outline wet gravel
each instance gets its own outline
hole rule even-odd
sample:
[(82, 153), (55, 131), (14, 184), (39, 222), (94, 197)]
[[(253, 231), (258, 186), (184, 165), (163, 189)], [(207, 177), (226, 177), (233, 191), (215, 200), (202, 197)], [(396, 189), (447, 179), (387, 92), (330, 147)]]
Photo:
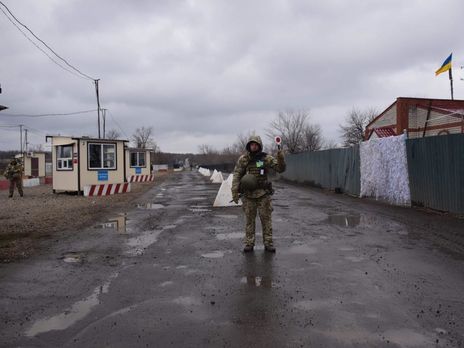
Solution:
[(277, 254), (264, 252), (259, 232), (254, 254), (241, 253), (244, 224), (241, 208), (213, 208), (212, 203), (219, 186), (211, 183), (197, 172), (184, 172), (170, 176), (165, 182), (146, 193), (128, 209), (95, 224), (19, 264), (4, 265), (0, 270), (1, 288), (0, 304), (5, 310), (0, 315), (0, 321), (4, 324), (0, 334), (0, 343), (6, 346), (127, 347), (396, 347), (462, 347), (464, 343), (464, 276), (464, 255), (461, 251), (464, 227), (463, 220), (412, 209), (392, 207), (374, 202), (277, 182), (274, 200), (274, 235)]

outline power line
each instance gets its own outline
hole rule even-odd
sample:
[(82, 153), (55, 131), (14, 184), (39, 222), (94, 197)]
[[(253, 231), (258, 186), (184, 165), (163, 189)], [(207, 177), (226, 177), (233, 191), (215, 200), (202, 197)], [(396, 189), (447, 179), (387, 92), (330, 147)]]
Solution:
[(47, 134), (37, 129), (27, 126), (25, 126), (26, 129), (33, 134), (38, 135), (45, 135)]
[(39, 117), (49, 117), (64, 116), (68, 116), (82, 114), (98, 111), (95, 109), (91, 109), (93, 110), (87, 110), (74, 112), (66, 113), (56, 113), (36, 114), (18, 114), (0, 113), (0, 118), (1, 116), (12, 117), (32, 117), (30, 118)]
[(127, 140), (129, 139), (129, 138), (122, 128), (119, 124), (115, 119), (112, 114), (109, 110), (107, 110), (109, 115), (110, 115), (111, 118), (121, 131), (123, 135), (124, 135)]
[[(0, 0), (0, 5), (1, 5), (6, 9), (13, 19), (23, 27), (30, 33), (40, 42), (47, 48), (58, 58), (62, 61), (69, 67), (84, 77), (93, 81), (95, 81), (95, 79), (79, 70), (79, 69), (72, 65), (65, 59), (59, 55), (48, 45), (36, 35), (35, 35), (33, 31), (27, 27), (27, 26), (17, 19), (7, 6), (1, 1)], [(2, 9), (2, 11), (9, 20), (14, 24), (4, 11)], [(24, 36), (24, 33), (15, 25), (23, 34)], [(46, 54), (42, 49), (41, 51)], [(48, 55), (47, 56), (51, 59)], [(36, 47), (38, 47), (37, 44)]]
[(65, 67), (60, 64), (55, 60), (46, 52), (33, 41), (20, 29), (16, 23), (12, 21), (12, 20), (4, 11), (0, 6), (0, 9), (4, 14), (9, 21), (18, 29), (25, 38), (29, 41), (37, 48), (45, 54), (51, 61), (64, 70), (72, 74), (77, 77), (87, 80), (87, 78), (80, 75), (69, 69)]

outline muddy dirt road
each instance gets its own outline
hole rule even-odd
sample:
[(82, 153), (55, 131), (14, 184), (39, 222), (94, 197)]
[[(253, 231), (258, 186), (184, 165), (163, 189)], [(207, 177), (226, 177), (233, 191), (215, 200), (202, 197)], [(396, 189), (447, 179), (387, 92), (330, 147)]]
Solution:
[(171, 175), (165, 182), (143, 195), (143, 203), (126, 212), (52, 243), (41, 253), (19, 263), (0, 265), (1, 331), (0, 346), (15, 347), (225, 347), (464, 347), (464, 220), (381, 204), (282, 183), (275, 183), (274, 210), (274, 235), (277, 251), (275, 255), (263, 252), (260, 234), (254, 254), (241, 253), (244, 222), (240, 208), (212, 208), (212, 203), (219, 187), (195, 171)]

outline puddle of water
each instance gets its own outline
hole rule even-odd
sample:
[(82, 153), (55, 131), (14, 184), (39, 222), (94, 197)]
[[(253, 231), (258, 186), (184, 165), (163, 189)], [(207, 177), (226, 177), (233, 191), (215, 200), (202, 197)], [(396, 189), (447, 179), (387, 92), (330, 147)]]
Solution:
[(338, 225), (344, 227), (354, 227), (360, 224), (360, 215), (337, 214), (336, 214), (330, 214), (325, 222), (332, 224)]
[(94, 289), (91, 295), (84, 299), (75, 303), (63, 313), (50, 317), (38, 320), (25, 332), (26, 336), (31, 337), (38, 335), (38, 334), (54, 330), (62, 330), (66, 329), (85, 317), (91, 312), (93, 308), (100, 303), (99, 297), (100, 295), (108, 292), (112, 280), (118, 276), (118, 272), (109, 277), (108, 281)]
[(244, 233), (242, 232), (235, 232), (231, 233), (221, 233), (216, 235), (216, 237), (218, 240), (222, 240), (239, 239), (244, 238)]
[(225, 226), (207, 226), (203, 228), (206, 230), (211, 230), (218, 231), (227, 229), (227, 227)]
[(376, 313), (368, 313), (365, 315), (367, 318), (374, 319), (379, 319), (380, 317), (380, 315)]
[(197, 306), (201, 305), (201, 301), (197, 298), (189, 296), (182, 296), (184, 297), (179, 297), (173, 300), (174, 303), (186, 306)]
[(128, 239), (126, 243), (131, 249), (126, 253), (133, 256), (139, 256), (143, 254), (145, 249), (152, 244), (156, 242), (158, 237), (162, 230), (155, 230), (151, 231), (147, 231), (138, 236)]
[(237, 219), (238, 217), (237, 215), (233, 215), (221, 214), (217, 214), (215, 215), (214, 216), (214, 217), (228, 219)]
[(426, 336), (407, 328), (392, 330), (387, 330), (383, 335), (385, 338), (398, 345), (404, 347), (404, 346), (423, 347), (427, 345), (429, 341)]
[(339, 247), (338, 250), (343, 251), (352, 251), (355, 249), (352, 247)]
[(291, 254), (312, 254), (317, 253), (317, 249), (316, 248), (305, 245), (296, 245), (298, 246), (293, 246), (289, 248), (287, 252)]
[(202, 201), (207, 199), (207, 197), (203, 196), (199, 196), (197, 197), (193, 197), (185, 199), (185, 201)]
[(169, 205), (165, 208), (170, 209), (182, 209), (186, 207), (186, 205), (176, 204), (171, 204), (173, 205)]
[(137, 208), (142, 209), (151, 210), (164, 208), (165, 206), (161, 204), (155, 203), (145, 203), (143, 204), (137, 204)]
[(224, 257), (224, 252), (220, 251), (214, 251), (214, 252), (203, 254), (200, 256), (207, 258), (220, 258)]
[(70, 252), (63, 254), (62, 259), (64, 262), (69, 263), (83, 263), (85, 258), (84, 254), (83, 253), (73, 252)]
[(177, 225), (173, 224), (171, 225), (169, 225), (163, 226), (163, 230), (173, 229), (177, 227)]
[(246, 276), (241, 279), (241, 284), (246, 284), (253, 287), (257, 287), (270, 288), (275, 287), (275, 284), (273, 283), (271, 278), (266, 276), (261, 277), (259, 276)]
[(120, 233), (125, 233), (126, 231), (126, 225), (128, 220), (126, 216), (122, 215), (117, 217), (111, 218), (106, 222), (101, 224), (96, 225), (95, 228), (102, 229), (111, 229), (116, 231)]
[(338, 304), (340, 304), (340, 301), (336, 299), (327, 299), (323, 300), (306, 300), (300, 301), (294, 304), (294, 307), (304, 310), (312, 310), (325, 309), (328, 307), (332, 307)]
[(364, 258), (362, 257), (350, 256), (346, 256), (345, 259), (352, 262), (360, 262), (364, 260)]
[(169, 286), (174, 284), (174, 282), (172, 281), (166, 281), (164, 282), (159, 285), (160, 287), (164, 287)]
[(190, 208), (189, 210), (192, 212), (196, 213), (199, 212), (208, 212), (212, 211), (211, 209), (201, 208)]

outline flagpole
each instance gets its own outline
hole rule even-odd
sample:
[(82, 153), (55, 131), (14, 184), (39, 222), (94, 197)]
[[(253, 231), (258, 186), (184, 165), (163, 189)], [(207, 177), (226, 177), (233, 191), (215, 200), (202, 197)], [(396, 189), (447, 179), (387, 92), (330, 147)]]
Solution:
[(451, 100), (454, 100), (453, 91), (453, 82), (452, 73), (452, 69), (450, 66), (449, 73), (450, 86), (451, 90)]

